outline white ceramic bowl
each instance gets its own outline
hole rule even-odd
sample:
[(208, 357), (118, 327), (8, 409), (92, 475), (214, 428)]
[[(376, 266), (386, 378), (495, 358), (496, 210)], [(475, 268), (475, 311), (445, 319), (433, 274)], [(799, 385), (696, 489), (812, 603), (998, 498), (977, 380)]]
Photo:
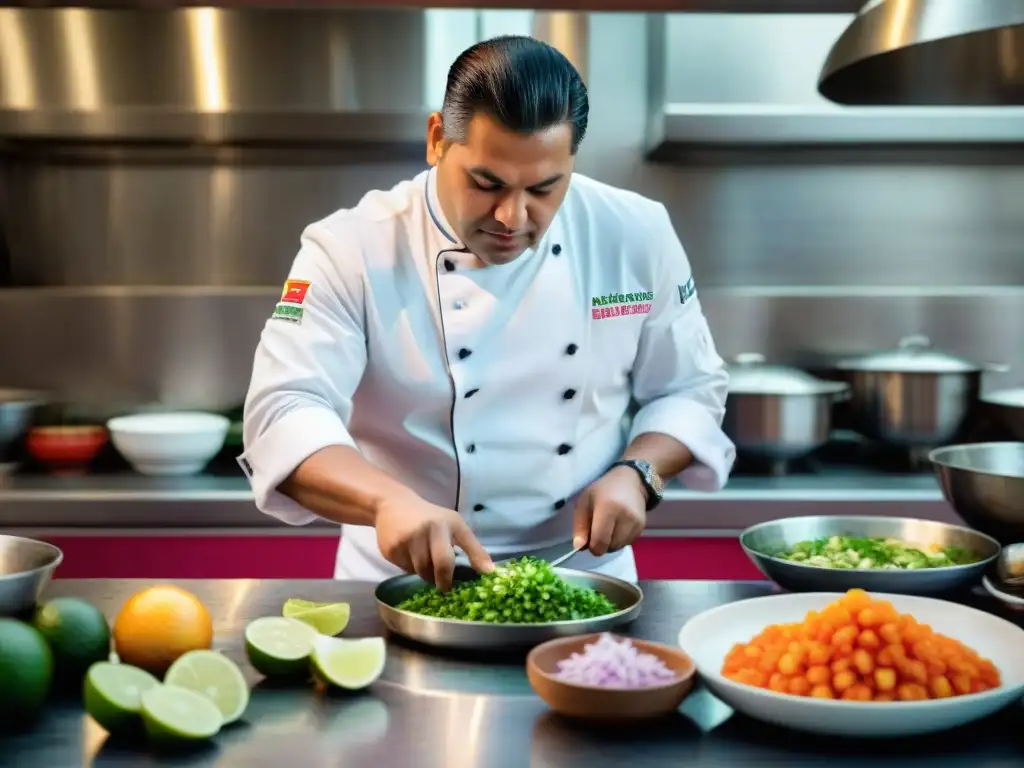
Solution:
[(198, 412), (170, 412), (138, 414), (113, 418), (107, 424), (112, 444), (139, 474), (166, 476), (192, 475), (201, 472), (209, 462), (223, 447), (231, 420), (221, 415)]
[(1024, 611), (1024, 598), (1015, 594), (1007, 592), (1002, 589), (986, 575), (982, 582), (983, 588), (993, 597), (1001, 602), (1004, 606), (1013, 611)]
[(778, 693), (728, 680), (719, 673), (725, 657), (735, 643), (748, 642), (770, 624), (802, 621), (809, 610), (819, 610), (843, 596), (837, 593), (805, 593), (775, 595), (735, 602), (699, 614), (684, 624), (679, 636), (679, 645), (690, 655), (707, 687), (735, 710), (765, 722), (812, 733), (853, 737), (900, 737), (946, 730), (989, 716), (1024, 696), (1024, 630), (1001, 618), (953, 603), (931, 598), (873, 593), (872, 597), (890, 601), (899, 613), (909, 613), (938, 632), (959, 640), (993, 662), (1001, 673), (1002, 685), (997, 689), (960, 697), (914, 702), (854, 702), (814, 699)]

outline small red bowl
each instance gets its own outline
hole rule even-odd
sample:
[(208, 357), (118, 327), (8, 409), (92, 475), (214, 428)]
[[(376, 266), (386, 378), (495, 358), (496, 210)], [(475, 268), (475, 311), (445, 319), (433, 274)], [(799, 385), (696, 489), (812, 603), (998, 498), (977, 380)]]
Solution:
[(63, 472), (74, 472), (83, 471), (93, 460), (107, 443), (109, 438), (106, 428), (99, 426), (52, 426), (32, 428), (27, 437), (27, 449), (33, 459), (54, 471)]

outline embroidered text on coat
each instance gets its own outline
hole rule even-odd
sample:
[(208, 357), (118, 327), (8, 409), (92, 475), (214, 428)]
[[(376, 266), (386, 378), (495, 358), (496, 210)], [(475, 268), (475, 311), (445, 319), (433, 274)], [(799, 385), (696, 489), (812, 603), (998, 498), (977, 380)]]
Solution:
[(592, 297), (592, 319), (596, 320), (631, 315), (646, 314), (650, 312), (654, 296), (654, 291), (642, 291), (644, 292), (614, 293)]

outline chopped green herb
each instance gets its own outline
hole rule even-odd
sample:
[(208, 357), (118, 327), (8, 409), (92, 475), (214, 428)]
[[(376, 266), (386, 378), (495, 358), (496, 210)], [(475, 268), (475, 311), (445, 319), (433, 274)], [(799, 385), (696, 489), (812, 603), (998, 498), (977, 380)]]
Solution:
[(448, 593), (442, 593), (434, 587), (427, 588), (402, 601), (397, 609), (436, 618), (504, 624), (532, 624), (593, 618), (614, 613), (620, 609), (605, 596), (593, 589), (572, 586), (560, 578), (546, 561), (527, 556), (502, 565), (491, 573), (482, 575), (477, 579), (454, 586)]
[(977, 553), (967, 549), (956, 547), (930, 548), (926, 551), (895, 538), (878, 537), (874, 538), (855, 537), (846, 535), (837, 535), (801, 542), (774, 556), (789, 561), (817, 567), (840, 569), (869, 569), (906, 570), (940, 568), (975, 563), (982, 559)]

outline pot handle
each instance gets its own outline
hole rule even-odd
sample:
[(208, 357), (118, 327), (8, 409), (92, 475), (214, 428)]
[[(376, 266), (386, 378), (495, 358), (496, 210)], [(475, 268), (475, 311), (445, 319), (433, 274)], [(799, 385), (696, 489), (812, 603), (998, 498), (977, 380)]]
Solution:
[(1012, 368), (1011, 364), (996, 362), (987, 362), (982, 364), (983, 370), (990, 373), (1008, 373)]
[(766, 359), (763, 354), (754, 352), (744, 352), (736, 354), (733, 358), (733, 363), (740, 366), (747, 365), (760, 365), (765, 363)]
[(898, 343), (898, 348), (902, 350), (914, 351), (918, 351), (931, 348), (932, 342), (928, 336), (921, 334), (913, 334), (901, 338)]

